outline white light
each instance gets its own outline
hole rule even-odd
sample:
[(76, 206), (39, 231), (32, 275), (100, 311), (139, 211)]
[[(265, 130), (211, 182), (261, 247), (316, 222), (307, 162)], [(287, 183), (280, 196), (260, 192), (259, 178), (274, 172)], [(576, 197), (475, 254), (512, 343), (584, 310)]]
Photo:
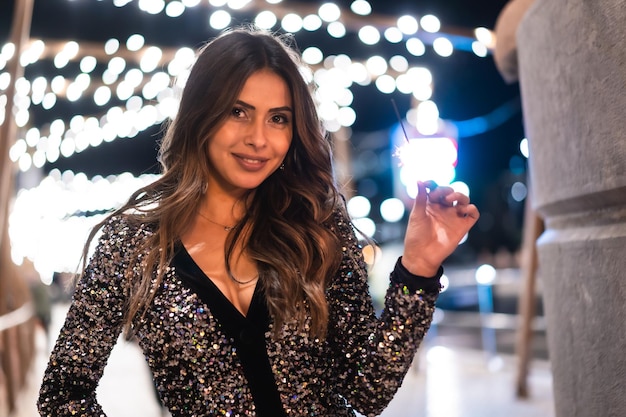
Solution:
[(211, 27), (218, 30), (226, 28), (230, 24), (231, 20), (231, 15), (227, 11), (223, 10), (218, 10), (210, 15), (209, 23)]
[(19, 139), (15, 141), (15, 142), (11, 147), (9, 151), (9, 155), (10, 159), (14, 162), (18, 161), (21, 156), (26, 152), (28, 147), (26, 141), (23, 139)]
[(333, 60), (333, 65), (337, 68), (339, 68), (344, 70), (348, 70), (348, 69), (352, 63), (351, 59), (348, 55), (344, 54), (338, 54)]
[(143, 104), (143, 100), (138, 96), (134, 96), (129, 98), (126, 104), (126, 108), (130, 111), (137, 112), (142, 108)]
[(520, 151), (525, 158), (529, 158), (529, 143), (527, 138), (523, 138), (520, 142), (519, 147)]
[(78, 53), (79, 51), (79, 46), (77, 42), (73, 41), (70, 41), (65, 44), (63, 48), (62, 53), (70, 59), (74, 58)]
[(103, 84), (110, 85), (116, 82), (119, 76), (119, 74), (109, 69), (107, 69), (103, 72), (102, 77)]
[(56, 68), (60, 69), (65, 67), (69, 62), (69, 57), (61, 52), (54, 57), (54, 58), (53, 62)]
[(396, 55), (389, 59), (389, 65), (396, 71), (400, 72), (404, 72), (408, 70), (409, 66), (407, 59), (403, 56), (399, 55)]
[(327, 22), (331, 22), (336, 21), (340, 18), (341, 14), (341, 10), (336, 4), (332, 3), (324, 3), (318, 8), (318, 13), (321, 19)]
[(424, 85), (428, 85), (432, 83), (433, 79), (431, 71), (426, 68), (422, 67), (412, 67), (407, 71), (407, 75), (409, 75), (414, 81), (414, 83)]
[(84, 73), (80, 73), (76, 78), (74, 82), (77, 86), (79, 88), (83, 91), (85, 91), (89, 86), (91, 82), (91, 78), (88, 74)]
[(30, 154), (26, 153), (19, 158), (18, 165), (21, 171), (24, 172), (28, 171), (31, 168), (32, 164), (32, 159)]
[(103, 106), (107, 103), (108, 103), (111, 97), (111, 91), (109, 87), (105, 86), (99, 86), (94, 93), (94, 102), (99, 106)]
[(355, 123), (356, 119), (356, 112), (350, 107), (344, 107), (340, 108), (337, 116), (337, 120), (342, 126), (347, 127), (351, 126)]
[(395, 79), (389, 75), (385, 74), (380, 76), (376, 79), (375, 84), (379, 91), (386, 94), (390, 94), (395, 91), (396, 87)]
[(2, 48), (0, 52), (0, 57), (4, 60), (6, 61), (10, 60), (13, 56), (15, 52), (16, 48), (14, 44), (10, 42), (7, 42)]
[(352, 93), (350, 89), (344, 88), (346, 89), (340, 89), (338, 94), (335, 98), (336, 103), (341, 106), (348, 107), (352, 104), (354, 98)]
[(496, 278), (497, 273), (495, 268), (488, 264), (483, 264), (476, 269), (475, 274), (475, 278), (477, 283), (484, 285), (488, 285), (492, 283)]
[(379, 56), (371, 56), (366, 62), (366, 67), (370, 73), (376, 76), (384, 74), (387, 70), (388, 67), (387, 62), (383, 57)]
[(177, 17), (181, 16), (184, 12), (185, 11), (185, 7), (181, 2), (177, 1), (171, 1), (171, 2), (167, 4), (165, 11), (167, 16), (174, 18)]
[(365, 217), (366, 218), (359, 218), (354, 220), (353, 222), (358, 231), (357, 235), (361, 233), (369, 238), (373, 237), (376, 231), (376, 226), (373, 220), (369, 218)]
[(374, 45), (380, 41), (380, 33), (375, 27), (370, 25), (366, 25), (361, 28), (358, 32), (359, 39), (365, 44), (370, 45)]
[(324, 121), (336, 120), (339, 110), (339, 108), (336, 103), (328, 101), (327, 102), (323, 102), (319, 104), (318, 109), (319, 114), (321, 119), (326, 120)]
[(346, 33), (346, 29), (343, 23), (339, 22), (340, 21), (336, 21), (328, 24), (327, 29), (327, 31), (332, 37), (337, 38), (342, 38)]
[(423, 16), (420, 20), (420, 24), (423, 30), (430, 33), (435, 33), (439, 31), (441, 27), (440, 21), (439, 20), (436, 16), (428, 14), (430, 15), (428, 15)]
[[(215, 7), (221, 7), (227, 4), (228, 0), (209, 0), (209, 4), (210, 4)], [(193, 3), (195, 3), (194, 6), (200, 3), (200, 0), (183, 0), (184, 5), (185, 4), (186, 6), (188, 2)]]
[(321, 50), (316, 47), (312, 46), (307, 48), (303, 51), (302, 56), (304, 62), (310, 65), (315, 65), (320, 63), (323, 59), (323, 54)]
[(526, 185), (521, 182), (516, 182), (512, 185), (511, 190), (511, 195), (514, 201), (520, 202), (522, 201), (526, 198), (528, 191)]
[(117, 85), (116, 89), (116, 93), (117, 97), (121, 100), (126, 100), (131, 97), (134, 91), (133, 87), (128, 83), (124, 81), (123, 81)]
[(79, 115), (75, 115), (77, 116), (72, 117), (69, 124), (71, 132), (77, 133), (83, 129), (85, 124), (85, 120), (83, 116)]
[(46, 161), (46, 155), (44, 151), (36, 150), (38, 151), (35, 151), (32, 157), (32, 161), (34, 166), (37, 168), (41, 168), (45, 165)]
[(352, 81), (361, 85), (366, 85), (370, 83), (371, 79), (366, 66), (359, 62), (353, 62), (350, 66), (348, 73)]
[(276, 15), (272, 12), (268, 10), (260, 12), (255, 19), (255, 25), (260, 28), (265, 29), (271, 29), (277, 23), (277, 19)]
[(61, 141), (60, 151), (63, 156), (67, 158), (71, 156), (75, 153), (76, 149), (74, 141), (75, 140), (71, 137), (66, 137)]
[(470, 196), (470, 191), (469, 186), (465, 183), (461, 181), (455, 181), (450, 184), (450, 186), (455, 192), (459, 192), (467, 196)]
[(30, 116), (28, 110), (23, 109), (19, 109), (16, 113), (14, 117), (15, 122), (18, 127), (24, 127), (28, 123)]
[(438, 132), (439, 126), (439, 111), (437, 105), (432, 101), (428, 100), (420, 103), (417, 108), (417, 118), (416, 127), (421, 134), (428, 135), (432, 135)]
[(347, 209), (348, 213), (353, 219), (367, 217), (371, 210), (371, 205), (370, 200), (363, 196), (354, 196), (348, 200), (347, 205)]
[(433, 90), (431, 86), (429, 85), (418, 84), (413, 86), (413, 88), (412, 95), (419, 101), (426, 101), (431, 99), (433, 94)]
[(31, 128), (26, 132), (25, 139), (26, 142), (29, 147), (35, 147), (37, 144), (41, 136), (40, 135), (39, 129), (35, 127)]
[(285, 15), (281, 21), (281, 27), (288, 32), (294, 33), (301, 30), (303, 25), (302, 18), (298, 15), (294, 13), (289, 13)]
[(483, 27), (478, 27), (480, 28), (476, 28), (474, 32), (477, 40), (486, 46), (486, 47), (491, 48), (495, 47), (495, 36), (493, 32), (488, 29)]
[(8, 72), (4, 72), (0, 74), (0, 89), (2, 90), (6, 90), (8, 87), (10, 83), (11, 79), (10, 73)]
[(365, 16), (371, 14), (372, 10), (372, 8), (369, 2), (365, 0), (356, 0), (354, 1), (353, 1), (350, 7), (352, 11), (356, 14)]
[(124, 70), (126, 66), (126, 62), (122, 57), (116, 56), (111, 59), (108, 64), (108, 68), (112, 73), (120, 75)]
[(321, 26), (322, 25), (322, 21), (318, 15), (314, 14), (308, 14), (303, 20), (303, 28), (308, 31), (314, 31), (318, 30)]
[(233, 10), (239, 10), (245, 7), (250, 1), (251, 0), (228, 0), (227, 4), (229, 5), (227, 6)]
[(486, 46), (482, 43), (478, 41), (474, 41), (473, 43), (472, 41), (472, 50), (475, 54), (476, 55), (480, 57), (486, 57), (488, 53), (488, 50)]
[(80, 63), (80, 67), (81, 71), (85, 73), (88, 73), (92, 72), (95, 68), (97, 64), (97, 60), (95, 57), (91, 56), (85, 56), (81, 59)]
[(152, 46), (147, 48), (144, 53), (141, 59), (140, 64), (141, 71), (148, 73), (154, 71), (157, 67), (162, 57), (162, 50), (158, 47)]
[(423, 56), (426, 50), (424, 43), (419, 39), (417, 38), (409, 38), (406, 43), (406, 47), (409, 52), (410, 53), (415, 56)]
[(126, 73), (124, 79), (127, 83), (133, 87), (133, 88), (139, 86), (143, 80), (144, 75), (142, 71), (136, 68), (133, 68)]
[(112, 55), (118, 51), (120, 44), (118, 40), (117, 39), (111, 38), (105, 42), (105, 47), (104, 45), (105, 53), (108, 55)]
[(52, 108), (56, 103), (56, 94), (49, 92), (50, 93), (46, 93), (42, 101), (42, 107), (46, 110), (48, 110)]
[(126, 42), (126, 46), (129, 51), (137, 51), (143, 47), (145, 43), (145, 40), (143, 36), (139, 34), (133, 34), (128, 38)]
[(418, 30), (418, 23), (416, 19), (412, 16), (408, 15), (400, 16), (397, 21), (397, 25), (401, 32), (408, 35), (414, 35)]
[(139, 0), (138, 5), (139, 8), (147, 13), (155, 15), (161, 12), (165, 7), (165, 2), (162, 0)]
[(381, 203), (380, 208), (380, 212), (383, 219), (387, 222), (392, 223), (400, 221), (404, 217), (405, 211), (405, 206), (401, 199), (395, 198), (388, 198)]
[(26, 78), (22, 77), (21, 77), (19, 78), (18, 78), (15, 84), (16, 94), (18, 96), (26, 96), (29, 94), (30, 90), (30, 83)]
[(65, 131), (65, 124), (63, 120), (59, 119), (55, 119), (50, 125), (50, 135), (59, 136), (61, 136)]
[(453, 52), (454, 48), (451, 41), (448, 39), (443, 37), (439, 37), (433, 41), (433, 47), (436, 53), (443, 57), (449, 57)]

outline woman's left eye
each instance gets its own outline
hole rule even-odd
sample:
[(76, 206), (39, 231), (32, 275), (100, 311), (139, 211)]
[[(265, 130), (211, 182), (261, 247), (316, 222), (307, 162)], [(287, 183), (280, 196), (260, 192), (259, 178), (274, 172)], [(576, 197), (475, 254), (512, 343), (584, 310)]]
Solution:
[(281, 124), (285, 124), (289, 122), (289, 119), (284, 115), (279, 114), (277, 115), (273, 115), (271, 119), (272, 122), (274, 123)]

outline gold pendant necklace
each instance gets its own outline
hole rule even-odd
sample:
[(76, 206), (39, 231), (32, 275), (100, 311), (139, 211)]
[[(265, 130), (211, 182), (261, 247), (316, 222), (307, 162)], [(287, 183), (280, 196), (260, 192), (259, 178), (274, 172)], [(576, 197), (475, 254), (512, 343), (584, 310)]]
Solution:
[(199, 215), (206, 220), (210, 222), (223, 228), (224, 228), (225, 231), (229, 232), (234, 229), (234, 226), (227, 226), (220, 223), (214, 221), (209, 218), (201, 213), (202, 212), (198, 212), (198, 216)]

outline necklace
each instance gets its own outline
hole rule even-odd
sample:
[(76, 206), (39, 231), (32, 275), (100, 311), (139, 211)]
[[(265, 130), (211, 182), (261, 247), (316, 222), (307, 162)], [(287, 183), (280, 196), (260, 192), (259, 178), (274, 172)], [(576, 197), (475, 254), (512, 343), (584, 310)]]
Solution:
[(226, 231), (229, 232), (234, 229), (234, 226), (227, 226), (220, 223), (214, 221), (209, 218), (201, 213), (202, 212), (198, 212), (198, 216), (199, 215), (206, 220), (212, 223), (221, 227)]
[(258, 273), (256, 276), (249, 280), (243, 281), (241, 281), (234, 277), (234, 276), (230, 270), (229, 271), (228, 269), (227, 274), (231, 280), (240, 285), (245, 285), (251, 283), (259, 278), (259, 277)]

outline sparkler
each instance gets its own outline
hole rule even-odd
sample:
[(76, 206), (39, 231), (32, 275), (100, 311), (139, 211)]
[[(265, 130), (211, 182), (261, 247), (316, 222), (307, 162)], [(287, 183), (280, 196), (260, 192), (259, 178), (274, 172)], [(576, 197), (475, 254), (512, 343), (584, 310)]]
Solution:
[[(405, 145), (401, 146), (396, 150), (395, 154), (400, 160), (402, 164), (406, 164), (405, 155), (410, 154), (409, 149), (411, 145), (407, 132), (405, 128), (397, 106), (394, 99), (392, 97), (391, 102), (393, 107), (399, 123), (403, 132), (406, 143)], [(428, 180), (424, 181), (426, 188), (430, 191), (434, 190), (438, 185), (434, 180)]]

